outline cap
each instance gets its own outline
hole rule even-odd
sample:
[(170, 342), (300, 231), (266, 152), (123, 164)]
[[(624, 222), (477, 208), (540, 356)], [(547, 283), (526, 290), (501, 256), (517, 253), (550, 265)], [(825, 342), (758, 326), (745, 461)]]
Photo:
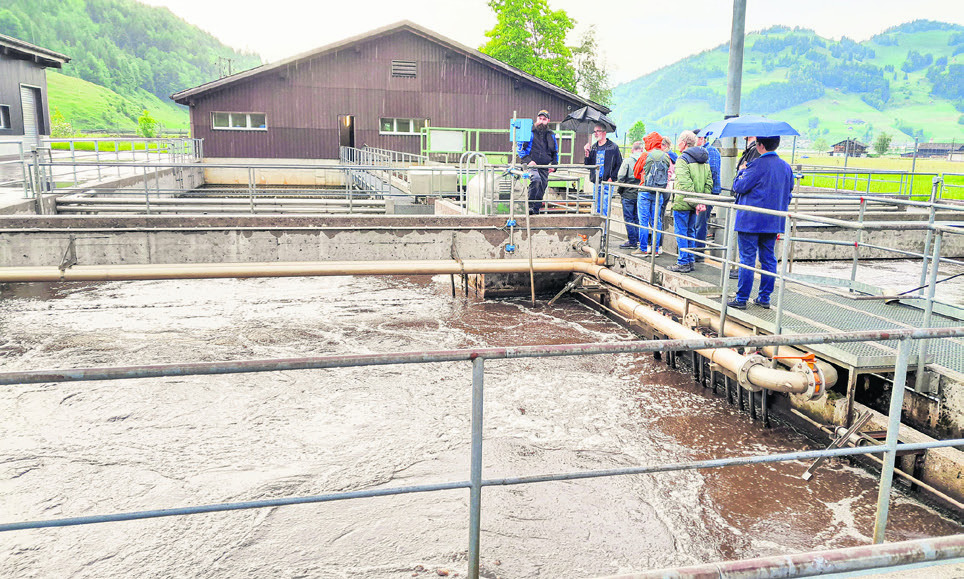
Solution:
[(548, 111), (544, 109), (540, 110), (537, 114), (537, 118), (539, 116), (544, 116), (548, 119), (552, 119)]

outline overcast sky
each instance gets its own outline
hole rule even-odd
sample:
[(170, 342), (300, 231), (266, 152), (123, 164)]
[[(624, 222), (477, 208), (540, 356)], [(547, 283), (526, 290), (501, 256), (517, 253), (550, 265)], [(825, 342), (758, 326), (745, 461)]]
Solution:
[[(229, 46), (255, 52), (269, 63), (398, 21), (408, 19), (475, 49), (485, 42), (484, 32), (495, 24), (495, 16), (484, 0), (375, 0), (306, 2), (299, 0), (139, 0), (147, 4), (167, 7), (176, 15), (210, 33)], [(577, 21), (576, 33), (595, 23), (600, 33), (600, 48), (615, 84), (628, 81), (685, 57), (729, 41), (733, 2), (726, 0), (683, 0), (679, 1), (623, 0), (550, 0), (551, 9), (563, 9)], [(932, 19), (964, 25), (964, 0), (748, 0), (746, 27), (749, 32), (778, 24), (811, 28), (824, 37), (838, 38), (844, 35), (862, 41), (891, 26), (916, 19)]]

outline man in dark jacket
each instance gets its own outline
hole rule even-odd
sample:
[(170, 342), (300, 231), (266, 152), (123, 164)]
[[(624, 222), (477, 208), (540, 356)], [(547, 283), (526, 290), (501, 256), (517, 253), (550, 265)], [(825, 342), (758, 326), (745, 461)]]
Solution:
[(529, 167), (528, 172), (530, 180), (528, 194), (530, 214), (538, 214), (543, 207), (542, 203), (548, 184), (548, 175), (555, 170), (547, 165), (558, 165), (558, 141), (553, 131), (549, 130), (548, 125), (550, 118), (548, 110), (540, 110), (533, 124), (532, 135), (528, 142), (518, 142), (517, 151), (522, 163)]
[[(732, 188), (737, 204), (779, 211), (787, 211), (791, 200), (793, 185), (792, 168), (775, 153), (780, 141), (780, 137), (757, 137), (755, 145), (760, 156), (753, 161), (738, 173)], [(737, 210), (735, 221), (735, 230), (738, 234), (740, 264), (754, 268), (759, 257), (760, 269), (776, 273), (775, 242), (778, 234), (784, 231), (785, 217)], [(728, 306), (738, 309), (745, 309), (753, 286), (754, 272), (740, 267), (737, 294), (733, 301), (728, 302)], [(764, 308), (770, 307), (770, 297), (775, 285), (775, 277), (762, 274), (757, 296), (752, 303)]]
[[(593, 135), (598, 140), (590, 146), (587, 142), (585, 149), (585, 164), (600, 167), (599, 182), (614, 182), (618, 180), (618, 172), (622, 162), (622, 157), (618, 146), (607, 138), (607, 131), (604, 125), (596, 124), (593, 131)], [(595, 192), (595, 210), (602, 215), (608, 215), (612, 187), (608, 185), (601, 185)], [(591, 179), (595, 182), (597, 168), (590, 172)]]

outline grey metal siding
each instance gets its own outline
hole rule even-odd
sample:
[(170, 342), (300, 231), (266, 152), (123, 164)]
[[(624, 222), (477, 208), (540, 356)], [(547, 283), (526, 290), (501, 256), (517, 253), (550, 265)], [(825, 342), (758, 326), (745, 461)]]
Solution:
[(43, 106), (41, 133), (49, 135), (49, 113), (47, 109), (47, 94), (45, 69), (41, 66), (28, 61), (10, 58), (0, 53), (0, 104), (10, 106), (11, 129), (0, 129), (0, 135), (12, 135), (17, 136), (24, 135), (23, 118), (20, 85), (36, 86), (40, 88), (40, 102), (38, 106)]
[[(418, 153), (418, 136), (379, 135), (379, 118), (428, 118), (432, 126), (483, 128), (505, 128), (515, 111), (521, 117), (532, 117), (541, 108), (549, 109), (554, 120), (561, 120), (567, 112), (583, 106), (472, 59), (406, 29), (306, 61), (301, 61), (199, 96), (190, 110), (193, 136), (204, 139), (205, 155), (215, 157), (292, 158), (338, 158), (337, 115), (354, 114), (356, 146), (368, 145)], [(268, 132), (212, 130), (210, 113), (215, 112), (266, 112)], [(416, 78), (391, 77), (391, 60), (416, 60), (419, 71)], [(497, 146), (508, 150), (508, 142)]]

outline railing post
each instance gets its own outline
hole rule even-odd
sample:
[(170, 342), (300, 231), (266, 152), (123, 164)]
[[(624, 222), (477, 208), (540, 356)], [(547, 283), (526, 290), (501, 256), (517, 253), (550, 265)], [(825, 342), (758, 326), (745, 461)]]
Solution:
[[(149, 192), (147, 166), (145, 165), (143, 169), (143, 177), (145, 200), (146, 212), (149, 216), (151, 214), (151, 210)], [(136, 173), (136, 167), (135, 170)]]
[(18, 141), (20, 161), (22, 173), (23, 181), (24, 197), (25, 199), (30, 198), (30, 193), (29, 176), (28, 161), (24, 153), (24, 145), (22, 141)]
[(102, 179), (100, 162), (99, 161), (99, 139), (94, 139), (95, 151), (95, 160), (97, 164), (97, 170), (98, 180)]
[(484, 360), (481, 356), (472, 360), (472, 410), (471, 427), (470, 506), (468, 565), (468, 579), (479, 579), (480, 555), (481, 499), (482, 483), (482, 443), (484, 376)]
[(34, 170), (34, 177), (33, 181), (34, 189), (34, 194), (37, 204), (36, 210), (38, 215), (43, 215), (43, 190), (44, 178), (40, 164), (40, 156), (39, 152), (36, 148), (32, 148), (31, 153), (33, 158)]
[(253, 215), (255, 212), (255, 189), (254, 191), (255, 184), (254, 167), (248, 169), (248, 185), (250, 204), (250, 211)]
[(119, 179), (121, 176), (121, 168), (119, 164), (120, 162), (120, 154), (118, 141), (115, 139), (113, 142), (115, 150), (115, 162), (118, 163), (117, 170), (117, 175)]
[(873, 537), (874, 544), (884, 543), (888, 514), (892, 482), (895, 464), (901, 414), (903, 403), (907, 372), (911, 346), (911, 339), (905, 338), (900, 341), (894, 375), (888, 419), (888, 425), (885, 446), (888, 450), (884, 453), (882, 469), (879, 486), (876, 516)]
[(929, 227), (926, 235), (924, 248), (922, 252), (923, 256), (923, 262), (919, 285), (918, 295), (923, 296), (924, 288), (926, 287), (926, 283), (928, 268), (928, 262), (930, 247), (933, 237), (933, 227), (936, 217), (936, 210), (934, 202), (934, 195), (932, 191), (931, 201), (929, 209), (929, 216), (928, 223)]
[(856, 231), (856, 238), (854, 244), (854, 248), (852, 264), (850, 292), (854, 291), (853, 287), (858, 266), (860, 244), (862, 243), (864, 218), (866, 205), (866, 199), (862, 196), (860, 199), (860, 206), (858, 220), (858, 224), (862, 227)]
[[(650, 227), (648, 248), (650, 248), (649, 260), (650, 264), (649, 281), (650, 285), (655, 285), (655, 265), (656, 253), (661, 241), (661, 236), (657, 233), (661, 231), (662, 205), (662, 194), (659, 190), (648, 192), (651, 194), (655, 193), (655, 200), (654, 213), (649, 223)], [(639, 229), (639, 234), (642, 235), (642, 229)], [(639, 193), (637, 190), (637, 199)]]
[(726, 229), (725, 241), (724, 262), (721, 268), (721, 300), (719, 330), (719, 336), (725, 336), (725, 327), (727, 308), (729, 279), (729, 274), (731, 267), (733, 239), (732, 239), (735, 228), (735, 213), (732, 207), (727, 207), (726, 214), (726, 221), (725, 225)]
[(78, 184), (77, 165), (76, 166), (75, 150), (74, 141), (72, 138), (69, 142), (70, 146), (71, 162), (73, 166), (73, 186), (76, 188)]
[[(942, 240), (942, 232), (938, 231), (935, 236), (934, 241), (934, 247), (932, 259), (932, 267), (928, 284), (924, 318), (923, 324), (923, 328), (930, 328), (932, 316), (934, 297), (936, 289), (936, 280), (940, 263), (940, 256)], [(919, 391), (927, 391), (926, 384), (926, 359), (927, 347), (930, 340), (923, 339), (919, 341), (915, 388)]]
[[(782, 332), (782, 323), (784, 300), (784, 295), (786, 284), (787, 264), (789, 252), (791, 221), (791, 217), (785, 217), (784, 232), (784, 237), (781, 249), (781, 264), (779, 282), (779, 290), (777, 296), (777, 305), (776, 310), (774, 334), (779, 336)], [(772, 363), (772, 367), (776, 367), (779, 363), (775, 358), (779, 352), (779, 345), (775, 345)], [(766, 398), (766, 391), (761, 403), (765, 406)], [(764, 408), (765, 423), (766, 421), (766, 413)], [(761, 276), (760, 284), (762, 285), (763, 281)]]

